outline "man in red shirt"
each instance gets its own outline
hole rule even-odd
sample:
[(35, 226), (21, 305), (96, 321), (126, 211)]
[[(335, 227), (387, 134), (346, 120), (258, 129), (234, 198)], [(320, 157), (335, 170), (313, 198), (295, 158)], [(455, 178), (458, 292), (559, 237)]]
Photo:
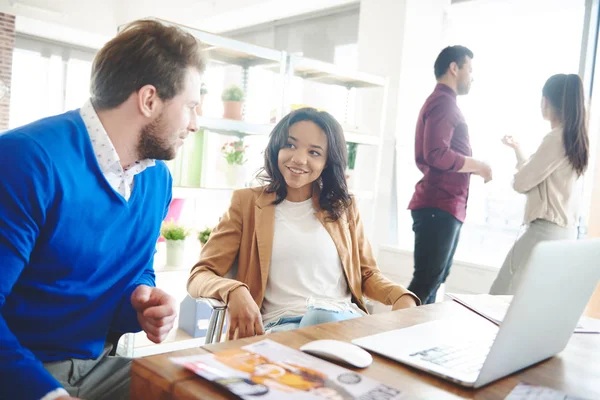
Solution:
[(473, 54), (468, 48), (461, 46), (452, 46), (444, 49), (435, 60), (434, 69), (437, 85), (421, 109), (416, 129), (415, 152), (416, 164), (424, 176), (416, 185), (415, 192), (409, 205), (412, 214), (415, 237), (414, 256), (415, 268), (412, 281), (408, 288), (420, 298), (423, 304), (433, 303), (439, 286), (444, 283), (449, 273), (462, 225), (465, 220), (470, 174), (480, 175), (486, 183), (492, 179), (492, 172), (489, 165), (472, 157), (467, 124), (456, 102), (456, 96), (468, 94), (472, 80), (472, 63)]

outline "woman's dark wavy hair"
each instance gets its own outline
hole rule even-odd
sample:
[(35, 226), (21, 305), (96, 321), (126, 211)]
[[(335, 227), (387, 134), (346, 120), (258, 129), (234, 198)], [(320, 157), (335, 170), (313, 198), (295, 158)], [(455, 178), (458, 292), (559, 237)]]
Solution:
[(583, 174), (587, 168), (589, 160), (589, 143), (583, 84), (579, 76), (574, 74), (558, 74), (550, 77), (546, 82), (542, 90), (542, 94), (548, 101), (563, 125), (563, 142), (568, 160), (579, 176)]
[(333, 116), (326, 112), (317, 110), (313, 108), (301, 108), (288, 114), (276, 125), (271, 134), (264, 156), (264, 167), (259, 179), (267, 186), (266, 191), (277, 195), (274, 205), (280, 203), (287, 197), (287, 186), (284, 178), (278, 168), (278, 152), (288, 144), (289, 128), (294, 124), (301, 121), (311, 121), (321, 128), (327, 137), (328, 146), (326, 166), (317, 182), (320, 188), (319, 203), (320, 207), (329, 213), (328, 219), (333, 222), (340, 218), (347, 210), (352, 202), (348, 189), (345, 175), (348, 159), (346, 143), (342, 127)]

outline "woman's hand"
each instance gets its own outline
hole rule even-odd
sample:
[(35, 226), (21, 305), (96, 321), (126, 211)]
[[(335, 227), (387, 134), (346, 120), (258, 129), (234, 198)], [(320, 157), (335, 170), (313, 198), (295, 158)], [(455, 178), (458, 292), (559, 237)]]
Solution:
[(229, 293), (228, 300), (228, 314), (229, 318), (228, 339), (232, 340), (264, 334), (261, 315), (258, 307), (247, 288), (244, 286), (240, 286)]
[(417, 305), (416, 301), (414, 299), (411, 295), (407, 294), (406, 294), (399, 297), (393, 305), (392, 308), (393, 311), (401, 309), (416, 307)]
[(515, 149), (519, 148), (519, 143), (513, 136), (507, 135), (502, 138), (502, 143), (507, 146), (512, 148)]

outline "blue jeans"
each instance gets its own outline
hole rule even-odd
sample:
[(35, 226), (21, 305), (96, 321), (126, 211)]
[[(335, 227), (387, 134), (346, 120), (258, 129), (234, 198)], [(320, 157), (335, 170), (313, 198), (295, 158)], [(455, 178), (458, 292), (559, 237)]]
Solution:
[(426, 208), (412, 211), (414, 238), (415, 236), (414, 251), (414, 274), (408, 289), (414, 293), (420, 298), (423, 305), (435, 302), (436, 293), (441, 284), (445, 282), (450, 272), (455, 251), (458, 244), (462, 223), (449, 213), (438, 208)]
[(269, 323), (264, 326), (265, 333), (270, 333), (286, 331), (295, 329), (324, 323), (341, 321), (356, 318), (362, 316), (358, 313), (353, 311), (336, 311), (309, 307), (305, 315), (297, 317), (285, 317)]

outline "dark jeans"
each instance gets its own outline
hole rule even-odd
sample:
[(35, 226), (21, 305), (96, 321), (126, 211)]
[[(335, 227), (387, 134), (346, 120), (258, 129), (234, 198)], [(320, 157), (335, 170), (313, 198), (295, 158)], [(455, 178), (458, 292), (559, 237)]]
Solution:
[(441, 284), (445, 282), (450, 270), (455, 252), (459, 239), (462, 223), (449, 213), (438, 208), (427, 208), (412, 211), (413, 229), (415, 235), (414, 256), (414, 271), (413, 278), (408, 288), (420, 298), (423, 304), (434, 303), (437, 290)]

